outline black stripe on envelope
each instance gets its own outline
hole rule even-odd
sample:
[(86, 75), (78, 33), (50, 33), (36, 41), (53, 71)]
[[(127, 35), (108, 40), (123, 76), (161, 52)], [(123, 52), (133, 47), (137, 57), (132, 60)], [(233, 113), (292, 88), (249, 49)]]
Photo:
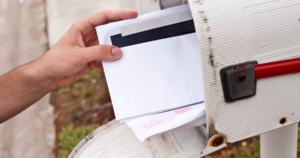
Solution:
[(143, 43), (162, 39), (178, 36), (193, 33), (195, 32), (195, 29), (193, 20), (190, 20), (186, 21), (161, 27), (141, 32), (129, 35), (122, 37), (121, 33), (116, 35), (111, 36), (111, 40), (113, 45), (119, 47), (124, 47)]

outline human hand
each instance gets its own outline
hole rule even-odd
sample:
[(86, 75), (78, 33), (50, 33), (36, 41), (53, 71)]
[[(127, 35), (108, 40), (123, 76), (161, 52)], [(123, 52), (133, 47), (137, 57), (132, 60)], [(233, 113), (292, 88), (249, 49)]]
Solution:
[(122, 55), (122, 51), (118, 48), (113, 46), (107, 45), (99, 45), (99, 44), (95, 28), (97, 26), (117, 21), (128, 19), (137, 18), (137, 12), (133, 11), (103, 11), (86, 18), (78, 21), (74, 23), (71, 27), (53, 47), (43, 56), (32, 63), (37, 70), (36, 75), (41, 81), (50, 80), (54, 82), (55, 88), (60, 87), (67, 86), (71, 84), (79, 79), (90, 71), (96, 68), (102, 69), (102, 61), (111, 61), (118, 60)]
[(74, 23), (71, 27), (63, 36), (46, 54), (34, 61), (17, 68), (0, 77), (0, 101), (0, 123), (1, 123), (16, 115), (56, 88), (69, 85), (77, 80), (90, 71), (97, 67), (102, 68), (102, 61), (113, 61), (119, 59), (122, 55), (122, 51), (117, 47), (106, 45), (99, 45), (95, 27), (101, 25), (113, 22), (137, 17), (137, 12), (133, 11), (104, 11), (78, 21)]

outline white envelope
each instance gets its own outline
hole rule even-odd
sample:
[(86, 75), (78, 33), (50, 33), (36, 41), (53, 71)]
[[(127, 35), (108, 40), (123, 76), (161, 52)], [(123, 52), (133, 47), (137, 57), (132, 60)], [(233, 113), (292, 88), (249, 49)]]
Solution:
[[(200, 60), (200, 55), (195, 32), (183, 35), (148, 42), (122, 47), (123, 54), (122, 58), (117, 61), (111, 62), (103, 62), (104, 69), (117, 121), (147, 114), (156, 113), (197, 103), (204, 101)], [(171, 15), (183, 11), (189, 10), (188, 4), (160, 11), (160, 13), (153, 13), (132, 20), (119, 22), (97, 27), (97, 31), (100, 44), (112, 44), (110, 36), (122, 33), (119, 28), (129, 25), (161, 17), (163, 15)]]

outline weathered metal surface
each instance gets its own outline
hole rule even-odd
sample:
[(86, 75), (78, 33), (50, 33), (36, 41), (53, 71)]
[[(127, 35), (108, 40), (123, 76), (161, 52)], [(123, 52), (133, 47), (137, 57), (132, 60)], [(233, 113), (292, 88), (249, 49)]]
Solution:
[[(138, 140), (130, 128), (124, 123), (119, 123), (116, 119), (101, 127), (100, 127), (90, 134), (77, 145), (73, 150), (69, 157), (70, 158), (82, 158), (89, 157), (93, 158), (99, 157), (122, 158), (140, 157), (147, 158), (198, 158), (206, 155), (210, 153), (218, 150), (226, 146), (225, 139), (226, 138), (222, 139), (221, 143), (216, 146), (216, 147), (208, 145), (208, 140), (206, 127), (202, 126), (192, 128), (184, 129), (177, 128), (167, 132), (152, 136), (142, 143)], [(217, 135), (209, 140), (213, 141), (221, 135)]]
[(160, 133), (162, 134), (158, 134), (151, 137), (146, 140), (147, 144), (151, 151), (154, 157), (155, 158), (166, 158), (176, 154), (178, 151), (174, 145), (174, 143), (169, 134), (170, 133)]
[(258, 61), (259, 64), (268, 62), (281, 60), (294, 57), (299, 55), (300, 48), (299, 44), (300, 38), (299, 22), (300, 8), (300, 1), (271, 0), (255, 1), (224, 1), (202, 0), (197, 1), (189, 0), (196, 28), (197, 36), (201, 50), (201, 57), (207, 121), (209, 133), (220, 133), (225, 135), (229, 143), (234, 142), (260, 134), (281, 127), (279, 121), (283, 116), (288, 121), (283, 125), (289, 125), (300, 121), (300, 111), (299, 107), (300, 97), (300, 74), (293, 74), (263, 79), (257, 81), (257, 92), (255, 96), (230, 103), (224, 101), (219, 71), (224, 67), (249, 61)]

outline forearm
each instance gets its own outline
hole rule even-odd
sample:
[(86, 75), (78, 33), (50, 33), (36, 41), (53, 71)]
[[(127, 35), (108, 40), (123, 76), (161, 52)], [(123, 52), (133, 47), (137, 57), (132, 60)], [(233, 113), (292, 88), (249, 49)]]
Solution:
[(38, 74), (42, 71), (37, 67), (36, 67), (34, 62), (27, 64), (19, 67), (4, 75), (0, 77), (0, 123), (1, 123), (16, 115), (30, 106), (40, 99), (45, 95), (52, 90), (56, 88), (56, 85), (51, 81), (45, 79)]
[(97, 67), (102, 68), (102, 61), (114, 61), (120, 59), (122, 55), (122, 50), (116, 47), (107, 45), (99, 45), (96, 32), (95, 27), (108, 23), (137, 17), (137, 12), (131, 11), (104, 11), (78, 21), (74, 23), (71, 27), (53, 47), (44, 55), (35, 61), (20, 67), (0, 77), (0, 124), (19, 113), (33, 104), (55, 88), (67, 86), (73, 83), (90, 71)]

